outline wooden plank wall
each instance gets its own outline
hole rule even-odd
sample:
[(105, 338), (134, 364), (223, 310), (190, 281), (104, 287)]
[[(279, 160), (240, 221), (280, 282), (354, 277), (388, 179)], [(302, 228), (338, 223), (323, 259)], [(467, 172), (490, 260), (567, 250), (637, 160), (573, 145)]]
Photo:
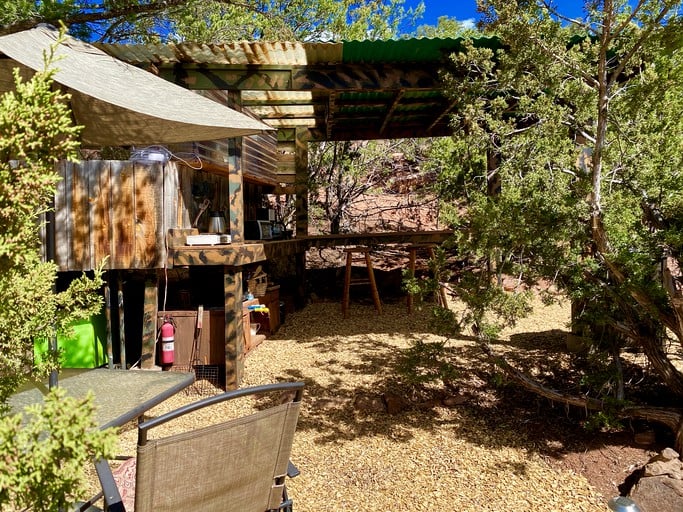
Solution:
[(63, 179), (58, 185), (55, 199), (56, 243), (55, 259), (60, 271), (80, 271), (93, 269), (107, 256), (108, 260), (105, 269), (142, 269), (163, 267), (165, 259), (164, 235), (167, 229), (178, 227), (177, 222), (179, 216), (178, 173), (176, 163), (142, 165), (127, 161), (113, 161), (94, 160), (76, 163), (60, 162), (57, 169)]
[(62, 179), (58, 184), (55, 198), (56, 238), (55, 260), (60, 271), (77, 271), (92, 270), (107, 256), (106, 269), (142, 269), (163, 268), (166, 259), (165, 234), (170, 229), (191, 227), (203, 200), (208, 199), (212, 204), (199, 219), (198, 228), (200, 232), (206, 232), (210, 211), (223, 211), (227, 222), (232, 213), (230, 199), (230, 181), (227, 174), (198, 170), (174, 161), (164, 164), (143, 165), (127, 161), (90, 160), (77, 163), (63, 162), (58, 163), (58, 171)]

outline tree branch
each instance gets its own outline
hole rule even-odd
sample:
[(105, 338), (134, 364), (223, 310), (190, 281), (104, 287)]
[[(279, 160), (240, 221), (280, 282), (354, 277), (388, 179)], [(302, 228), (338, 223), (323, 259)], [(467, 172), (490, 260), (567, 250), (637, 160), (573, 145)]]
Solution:
[[(586, 397), (573, 396), (547, 387), (518, 370), (508, 363), (505, 358), (494, 353), (489, 344), (481, 343), (481, 348), (491, 361), (500, 368), (513, 380), (532, 392), (556, 402), (581, 408), (585, 410), (602, 411), (606, 409), (605, 404), (602, 400)], [(671, 429), (675, 436), (674, 448), (680, 453), (683, 446), (683, 409), (652, 407), (635, 405), (622, 407), (616, 410), (615, 414), (620, 418), (639, 418), (647, 421), (660, 423)]]

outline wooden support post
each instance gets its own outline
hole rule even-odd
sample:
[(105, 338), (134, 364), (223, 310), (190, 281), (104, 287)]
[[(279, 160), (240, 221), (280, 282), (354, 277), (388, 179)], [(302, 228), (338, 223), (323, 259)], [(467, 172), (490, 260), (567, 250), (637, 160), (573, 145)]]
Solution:
[(348, 318), (348, 313), (350, 298), (351, 272), (352, 274), (352, 253), (347, 250), (346, 254), (346, 258), (344, 280), (344, 284), (342, 300), (342, 314), (343, 318)]
[(145, 280), (144, 295), (144, 303), (142, 333), (141, 362), (142, 369), (150, 369), (156, 367), (156, 357), (155, 359), (156, 349), (157, 318), (158, 308), (158, 276), (156, 275)]
[(365, 258), (368, 275), (368, 277), (370, 284), (370, 288), (374, 304), (377, 311), (381, 316), (382, 312), (382, 307), (375, 278), (373, 266), (372, 261), (369, 250), (365, 252)]
[(300, 309), (304, 307), (306, 303), (306, 251), (295, 253), (295, 268), (297, 283), (295, 302), (296, 307)]
[[(417, 250), (415, 246), (411, 246), (408, 248), (409, 252), (409, 276), (411, 279), (415, 277), (416, 263), (416, 254)], [(407, 298), (407, 310), (408, 314), (412, 313), (414, 298), (412, 293), (408, 293)]]
[(225, 317), (225, 390), (237, 389), (242, 381), (244, 365), (244, 346), (242, 316), (242, 272), (240, 267), (224, 267), (224, 295)]
[(308, 142), (310, 135), (308, 129), (304, 128), (296, 128), (295, 153), (295, 180), (296, 202), (296, 237), (308, 236)]
[[(410, 277), (414, 277), (416, 268), (416, 252), (421, 249), (426, 249), (427, 256), (430, 261), (430, 265), (435, 259), (434, 245), (430, 244), (416, 244), (408, 247), (409, 255), (409, 267)], [(445, 289), (440, 282), (438, 288), (435, 294), (436, 303), (445, 308), (448, 307)], [(414, 300), (413, 295), (409, 293), (407, 297), (407, 310), (409, 314), (412, 313), (413, 302)], [(434, 275), (435, 280), (438, 276)]]
[(229, 213), (228, 218), (229, 224), (228, 228), (232, 239), (232, 243), (242, 243), (244, 240), (244, 211), (243, 182), (241, 162), (241, 138), (229, 139), (229, 144), (231, 145), (232, 153), (229, 158), (229, 172), (228, 176), (229, 198)]
[(105, 309), (106, 331), (106, 345), (108, 364), (109, 369), (114, 369), (113, 353), (112, 330), (111, 307), (111, 291), (109, 283), (108, 281), (104, 288), (105, 300)]
[(125, 346), (125, 323), (124, 304), (123, 281), (119, 273), (117, 281), (118, 290), (117, 291), (117, 297), (119, 325), (119, 334), (120, 356), (120, 364), (122, 369), (127, 369), (126, 353)]

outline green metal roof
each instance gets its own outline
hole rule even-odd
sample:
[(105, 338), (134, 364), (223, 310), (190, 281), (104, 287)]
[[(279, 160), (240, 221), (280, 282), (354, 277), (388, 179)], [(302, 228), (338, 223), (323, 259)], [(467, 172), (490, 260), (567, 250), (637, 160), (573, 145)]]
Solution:
[[(424, 63), (437, 63), (446, 61), (449, 54), (463, 50), (463, 38), (412, 38), (411, 39), (381, 40), (344, 41), (342, 45), (342, 62), (347, 64), (366, 63), (397, 63), (401, 62)], [(475, 46), (482, 47), (498, 48), (500, 45), (498, 40), (494, 38), (482, 38), (474, 39)]]

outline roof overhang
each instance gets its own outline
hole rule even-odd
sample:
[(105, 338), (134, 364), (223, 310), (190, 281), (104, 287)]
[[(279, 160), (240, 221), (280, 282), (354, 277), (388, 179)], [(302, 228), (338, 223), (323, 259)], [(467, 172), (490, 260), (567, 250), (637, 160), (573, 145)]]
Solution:
[(66, 87), (72, 96), (72, 107), (76, 123), (83, 126), (82, 143), (87, 146), (115, 146), (160, 144), (230, 138), (259, 133), (272, 128), (260, 121), (115, 58), (92, 45), (68, 36), (57, 46), (59, 31), (51, 27), (40, 26), (33, 29), (0, 37), (0, 52), (8, 58), (0, 59), (0, 91), (13, 90), (14, 84), (10, 69), (23, 65), (24, 74), (45, 69), (44, 54), (54, 46), (56, 58), (51, 66), (56, 69), (54, 80)]

